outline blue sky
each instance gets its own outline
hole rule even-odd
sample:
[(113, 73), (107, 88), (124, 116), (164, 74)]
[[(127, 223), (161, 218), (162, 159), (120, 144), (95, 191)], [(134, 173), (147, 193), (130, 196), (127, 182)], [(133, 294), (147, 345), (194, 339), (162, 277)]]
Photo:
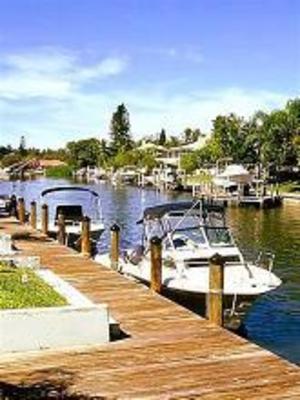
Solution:
[(123, 101), (128, 107), (131, 117), (132, 131), (135, 137), (157, 132), (164, 126), (169, 133), (178, 134), (187, 126), (200, 127), (205, 133), (210, 130), (212, 118), (233, 111), (248, 116), (258, 109), (268, 110), (283, 106), (288, 98), (297, 96), (300, 88), (300, 2), (296, 0), (0, 0), (0, 127), (1, 143), (17, 145), (21, 135), (25, 134), (28, 145), (59, 147), (69, 140), (94, 136), (107, 137), (111, 115), (118, 104)]

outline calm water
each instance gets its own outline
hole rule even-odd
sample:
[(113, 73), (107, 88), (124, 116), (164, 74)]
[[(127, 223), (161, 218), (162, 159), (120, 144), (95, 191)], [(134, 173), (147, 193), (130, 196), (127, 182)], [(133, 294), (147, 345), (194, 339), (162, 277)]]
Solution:
[[(228, 224), (231, 228), (236, 240), (246, 256), (254, 260), (261, 249), (271, 251), (276, 254), (274, 270), (283, 281), (282, 287), (278, 290), (263, 296), (255, 302), (248, 315), (245, 324), (249, 339), (294, 362), (300, 364), (300, 202), (291, 202), (278, 209), (261, 211), (253, 209), (228, 208), (227, 213)], [(189, 195), (162, 194), (153, 190), (143, 190), (131, 187), (124, 187), (116, 188), (106, 184), (97, 184), (92, 187), (97, 190), (101, 196), (106, 226), (108, 228), (113, 222), (117, 222), (122, 228), (122, 246), (126, 247), (131, 244), (139, 242), (139, 227), (136, 222), (145, 207), (167, 201), (184, 199)], [(28, 205), (31, 200), (39, 200), (39, 194), (42, 189), (54, 185), (66, 184), (66, 181), (41, 179), (34, 181), (8, 183), (0, 183), (0, 193), (14, 193), (25, 198)], [(99, 246), (101, 251), (107, 247), (108, 235), (107, 229)], [(85, 202), (86, 208), (91, 208), (91, 203)]]

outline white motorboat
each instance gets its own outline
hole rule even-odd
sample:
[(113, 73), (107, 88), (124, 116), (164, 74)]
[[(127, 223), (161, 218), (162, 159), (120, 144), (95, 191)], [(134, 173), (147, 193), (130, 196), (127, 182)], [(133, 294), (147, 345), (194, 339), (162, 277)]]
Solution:
[[(251, 301), (259, 295), (275, 289), (280, 286), (281, 280), (272, 272), (273, 260), (273, 255), (262, 256), (255, 263), (246, 261), (235, 243), (229, 229), (225, 224), (224, 208), (216, 205), (205, 203), (201, 200), (193, 202), (168, 203), (145, 209), (143, 217), (139, 223), (143, 223), (142, 243), (135, 248), (125, 251), (119, 263), (120, 272), (130, 275), (144, 282), (150, 282), (150, 238), (156, 235), (162, 239), (162, 255), (163, 259), (162, 282), (165, 289), (188, 294), (206, 295), (209, 291), (209, 259), (216, 253), (222, 256), (225, 262), (224, 271), (224, 297), (235, 305), (237, 301)], [(96, 255), (96, 261), (110, 267), (110, 259), (108, 254)]]
[(0, 215), (8, 215), (10, 211), (11, 203), (11, 199), (9, 195), (2, 194), (1, 196), (0, 194)]
[[(90, 230), (92, 245), (95, 245), (104, 230), (104, 226), (100, 197), (97, 192), (86, 187), (70, 186), (58, 186), (43, 190), (41, 194), (41, 203), (46, 203), (49, 208), (49, 220), (48, 231), (50, 236), (56, 237), (58, 230), (58, 218), (59, 214), (63, 214), (66, 228), (66, 240), (68, 245), (77, 247), (80, 243), (82, 224), (82, 220), (84, 216), (88, 216), (91, 220), (90, 226)], [(38, 227), (41, 227), (41, 222), (39, 222)]]

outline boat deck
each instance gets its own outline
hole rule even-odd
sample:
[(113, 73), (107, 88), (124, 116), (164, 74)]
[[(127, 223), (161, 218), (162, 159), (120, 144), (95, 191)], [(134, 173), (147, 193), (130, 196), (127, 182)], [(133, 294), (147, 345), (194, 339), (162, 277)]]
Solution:
[[(267, 400), (300, 399), (300, 368), (288, 362), (248, 341), (212, 324), (169, 300), (154, 293), (142, 285), (129, 280), (115, 272), (100, 266), (71, 250), (33, 232), (28, 236), (29, 228), (23, 228), (12, 219), (0, 219), (0, 232), (14, 234), (16, 238), (15, 244), (22, 254), (41, 256), (41, 262), (75, 287), (95, 302), (107, 303), (115, 319), (119, 322), (125, 338), (106, 345), (56, 351), (45, 350), (40, 352), (5, 356), (0, 356), (0, 386), (3, 394), (14, 393), (20, 396), (6, 398), (46, 398), (61, 393), (59, 398), (72, 399), (115, 399), (119, 398), (178, 399), (231, 400), (236, 399)], [(89, 329), (85, 325), (77, 329)]]

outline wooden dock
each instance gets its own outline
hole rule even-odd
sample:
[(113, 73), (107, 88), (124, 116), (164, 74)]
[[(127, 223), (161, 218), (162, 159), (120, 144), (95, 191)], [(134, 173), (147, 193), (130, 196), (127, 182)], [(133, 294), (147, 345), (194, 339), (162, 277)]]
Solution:
[[(282, 204), (282, 200), (283, 200), (282, 196), (277, 195), (253, 196), (240, 196), (218, 195), (213, 195), (209, 196), (205, 196), (208, 200), (225, 207), (229, 206), (238, 207), (238, 206), (243, 207), (253, 207), (261, 209), (268, 209), (280, 207)], [(199, 194), (198, 197), (202, 197)]]
[[(46, 350), (28, 354), (2, 356), (0, 360), (0, 398), (11, 399), (36, 399), (40, 398), (81, 399), (144, 399), (170, 399), (239, 400), (250, 399), (269, 400), (300, 399), (300, 368), (286, 361), (254, 344), (210, 323), (206, 320), (154, 293), (142, 285), (129, 280), (115, 272), (101, 266), (73, 251), (32, 231), (22, 237), (22, 232), (30, 230), (11, 219), (0, 219), (0, 232), (17, 234), (16, 246), (23, 254), (40, 256), (42, 264), (51, 269), (95, 302), (107, 303), (115, 319), (118, 320), (124, 333), (124, 339), (100, 346), (57, 351)], [(85, 325), (77, 329), (88, 329)]]
[(275, 196), (267, 195), (265, 196), (243, 196), (239, 197), (237, 201), (239, 206), (245, 207), (246, 206), (253, 206), (259, 208), (275, 208), (281, 206), (282, 202), (282, 200), (281, 196)]

